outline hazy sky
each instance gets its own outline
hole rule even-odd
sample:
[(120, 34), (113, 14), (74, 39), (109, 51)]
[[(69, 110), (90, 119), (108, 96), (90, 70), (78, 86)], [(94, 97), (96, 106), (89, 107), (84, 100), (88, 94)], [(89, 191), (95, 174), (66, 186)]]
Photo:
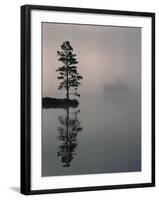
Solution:
[(77, 55), (77, 60), (79, 61), (78, 68), (79, 73), (84, 77), (79, 88), (81, 95), (98, 95), (102, 94), (111, 88), (115, 91), (119, 90), (123, 91), (122, 87), (131, 89), (135, 91), (140, 91), (141, 67), (141, 28), (118, 27), (89, 25), (56, 24), (54, 23), (42, 23), (42, 55), (43, 63), (42, 67), (43, 73), (43, 96), (60, 97), (65, 97), (65, 93), (57, 89), (60, 82), (57, 78), (57, 72), (55, 71), (62, 63), (58, 62), (57, 52), (64, 41), (70, 41), (72, 47)]

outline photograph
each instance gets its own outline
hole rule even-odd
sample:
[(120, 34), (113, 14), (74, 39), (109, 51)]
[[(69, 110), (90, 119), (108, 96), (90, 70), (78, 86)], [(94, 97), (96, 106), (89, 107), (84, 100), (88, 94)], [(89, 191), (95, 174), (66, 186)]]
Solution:
[(47, 6), (43, 5), (23, 5), (21, 9), (21, 194), (41, 194), (85, 191), (147, 187), (155, 187), (155, 13), (130, 11), (110, 10), (83, 8)]
[(135, 27), (106, 26), (94, 25), (72, 24), (52, 23), (42, 22), (42, 123), (42, 176), (78, 175), (83, 174), (109, 173), (130, 172), (141, 171), (141, 27)]

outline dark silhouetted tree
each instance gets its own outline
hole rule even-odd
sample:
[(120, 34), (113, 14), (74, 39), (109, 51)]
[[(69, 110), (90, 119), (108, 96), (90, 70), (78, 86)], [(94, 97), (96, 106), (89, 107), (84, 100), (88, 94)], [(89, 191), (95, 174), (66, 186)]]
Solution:
[(60, 80), (61, 80), (61, 82), (58, 88), (60, 90), (66, 90), (66, 97), (68, 100), (70, 95), (80, 96), (80, 94), (76, 92), (80, 84), (80, 81), (83, 77), (79, 74), (77, 70), (77, 66), (78, 62), (76, 58), (76, 54), (73, 53), (73, 49), (69, 41), (65, 41), (61, 46), (61, 50), (56, 52), (59, 58), (58, 60), (62, 62), (63, 65), (56, 70), (59, 74), (57, 78)]

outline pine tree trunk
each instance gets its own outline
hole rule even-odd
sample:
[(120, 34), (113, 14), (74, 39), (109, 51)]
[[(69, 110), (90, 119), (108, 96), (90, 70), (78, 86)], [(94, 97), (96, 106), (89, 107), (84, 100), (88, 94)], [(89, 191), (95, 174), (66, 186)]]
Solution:
[(66, 97), (68, 101), (69, 99), (69, 91), (67, 87), (67, 92)]
[(67, 72), (67, 89), (66, 93), (67, 91), (66, 96), (67, 100), (69, 100), (69, 92), (68, 79), (68, 70)]
[(68, 137), (69, 130), (68, 132), (69, 124), (69, 108), (67, 106), (67, 124), (66, 131), (67, 135), (66, 136), (68, 141), (69, 135)]

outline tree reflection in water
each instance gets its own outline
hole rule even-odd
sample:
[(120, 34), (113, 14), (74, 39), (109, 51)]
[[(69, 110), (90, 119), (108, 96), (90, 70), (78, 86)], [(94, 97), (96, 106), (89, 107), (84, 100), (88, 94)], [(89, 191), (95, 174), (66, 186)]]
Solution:
[(71, 162), (76, 154), (75, 150), (78, 144), (77, 141), (77, 137), (78, 133), (82, 131), (83, 129), (80, 124), (80, 122), (78, 118), (78, 114), (80, 111), (81, 110), (71, 111), (70, 113), (69, 108), (66, 108), (66, 116), (59, 116), (58, 118), (61, 126), (57, 128), (58, 132), (59, 133), (57, 138), (58, 138), (61, 143), (58, 147), (58, 149), (57, 156), (61, 158), (61, 162), (63, 163), (63, 167), (69, 167)]

